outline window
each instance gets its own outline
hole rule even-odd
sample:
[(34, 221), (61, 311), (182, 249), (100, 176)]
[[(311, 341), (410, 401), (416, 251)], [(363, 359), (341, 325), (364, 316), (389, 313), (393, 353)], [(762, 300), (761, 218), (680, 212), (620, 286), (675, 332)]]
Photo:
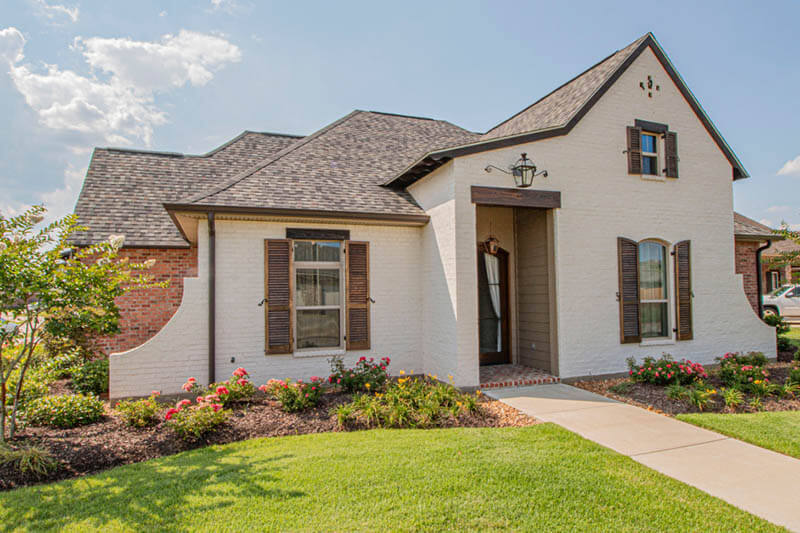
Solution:
[(337, 348), (342, 346), (343, 269), (342, 241), (294, 240), (294, 251), (295, 337), (295, 345), (298, 350), (322, 348)]
[(781, 288), (780, 279), (780, 273), (777, 271), (770, 271), (769, 276), (770, 286), (768, 290), (777, 290)]
[(642, 165), (642, 174), (653, 175), (659, 175), (658, 166), (658, 139), (655, 134), (643, 133), (641, 135)]
[(639, 280), (641, 311), (640, 309), (641, 333), (642, 338), (657, 338), (670, 336), (669, 329), (669, 315), (667, 273), (667, 251), (665, 246), (657, 242), (649, 241), (644, 241), (639, 244)]

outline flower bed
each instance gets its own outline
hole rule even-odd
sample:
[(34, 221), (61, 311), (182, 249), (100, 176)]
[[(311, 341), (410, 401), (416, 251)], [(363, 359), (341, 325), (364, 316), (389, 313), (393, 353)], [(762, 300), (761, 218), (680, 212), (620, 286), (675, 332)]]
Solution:
[[(778, 411), (800, 410), (800, 391), (784, 393), (778, 389), (783, 387), (792, 374), (799, 377), (796, 363), (772, 362), (761, 367), (757, 365), (737, 364), (737, 369), (724, 370), (727, 365), (723, 363), (720, 368), (708, 371), (708, 378), (694, 386), (669, 385), (665, 386), (623, 378), (580, 381), (572, 385), (641, 407), (672, 415), (684, 413), (711, 412), (727, 413), (735, 412)], [(737, 381), (743, 384), (739, 387), (733, 387)], [(702, 396), (706, 396), (704, 405)], [(702, 407), (695, 402), (701, 402)]]

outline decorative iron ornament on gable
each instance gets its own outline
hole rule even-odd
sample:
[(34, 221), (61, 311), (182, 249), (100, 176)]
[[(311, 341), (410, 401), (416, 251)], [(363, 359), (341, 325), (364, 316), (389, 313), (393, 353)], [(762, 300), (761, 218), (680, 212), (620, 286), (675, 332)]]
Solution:
[(639, 85), (642, 90), (646, 92), (649, 98), (652, 98), (653, 94), (653, 91), (660, 91), (660, 85), (654, 83), (652, 76), (648, 74), (647, 81), (641, 81)]

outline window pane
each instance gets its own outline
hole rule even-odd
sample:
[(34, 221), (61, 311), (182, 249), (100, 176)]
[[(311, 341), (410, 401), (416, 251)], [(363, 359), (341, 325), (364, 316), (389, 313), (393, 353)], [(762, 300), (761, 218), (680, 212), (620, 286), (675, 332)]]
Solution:
[(664, 303), (642, 303), (641, 322), (642, 338), (662, 337), (669, 337), (668, 326), (668, 306), (665, 301)]
[(331, 310), (297, 310), (297, 345), (298, 349), (331, 347), (336, 347), (340, 345), (340, 318), (338, 309)]
[(337, 262), (340, 260), (340, 254), (341, 242), (295, 241), (294, 261), (314, 261)]
[(302, 307), (307, 306), (340, 305), (340, 271), (337, 269), (297, 269), (296, 274), (296, 300), (295, 305)]
[(639, 246), (640, 299), (644, 301), (649, 300), (667, 299), (667, 294), (666, 249), (663, 245), (653, 242), (642, 242)]
[(657, 166), (657, 158), (653, 156), (642, 156), (642, 173), (648, 175), (658, 175)]
[(656, 153), (656, 138), (652, 135), (644, 134), (641, 136), (642, 148), (642, 152)]

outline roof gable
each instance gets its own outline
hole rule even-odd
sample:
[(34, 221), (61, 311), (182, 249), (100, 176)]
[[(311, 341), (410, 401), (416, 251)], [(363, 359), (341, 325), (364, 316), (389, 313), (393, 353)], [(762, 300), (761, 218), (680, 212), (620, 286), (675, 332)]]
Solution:
[(732, 176), (734, 180), (749, 177), (742, 164), (721, 135), (672, 64), (652, 33), (648, 33), (627, 46), (604, 59), (528, 107), (490, 130), (477, 142), (428, 153), (385, 184), (394, 187), (406, 187), (442, 164), (455, 157), (527, 143), (546, 138), (567, 135), (572, 129), (641, 54), (645, 50), (650, 48), (679, 91), (732, 166)]

